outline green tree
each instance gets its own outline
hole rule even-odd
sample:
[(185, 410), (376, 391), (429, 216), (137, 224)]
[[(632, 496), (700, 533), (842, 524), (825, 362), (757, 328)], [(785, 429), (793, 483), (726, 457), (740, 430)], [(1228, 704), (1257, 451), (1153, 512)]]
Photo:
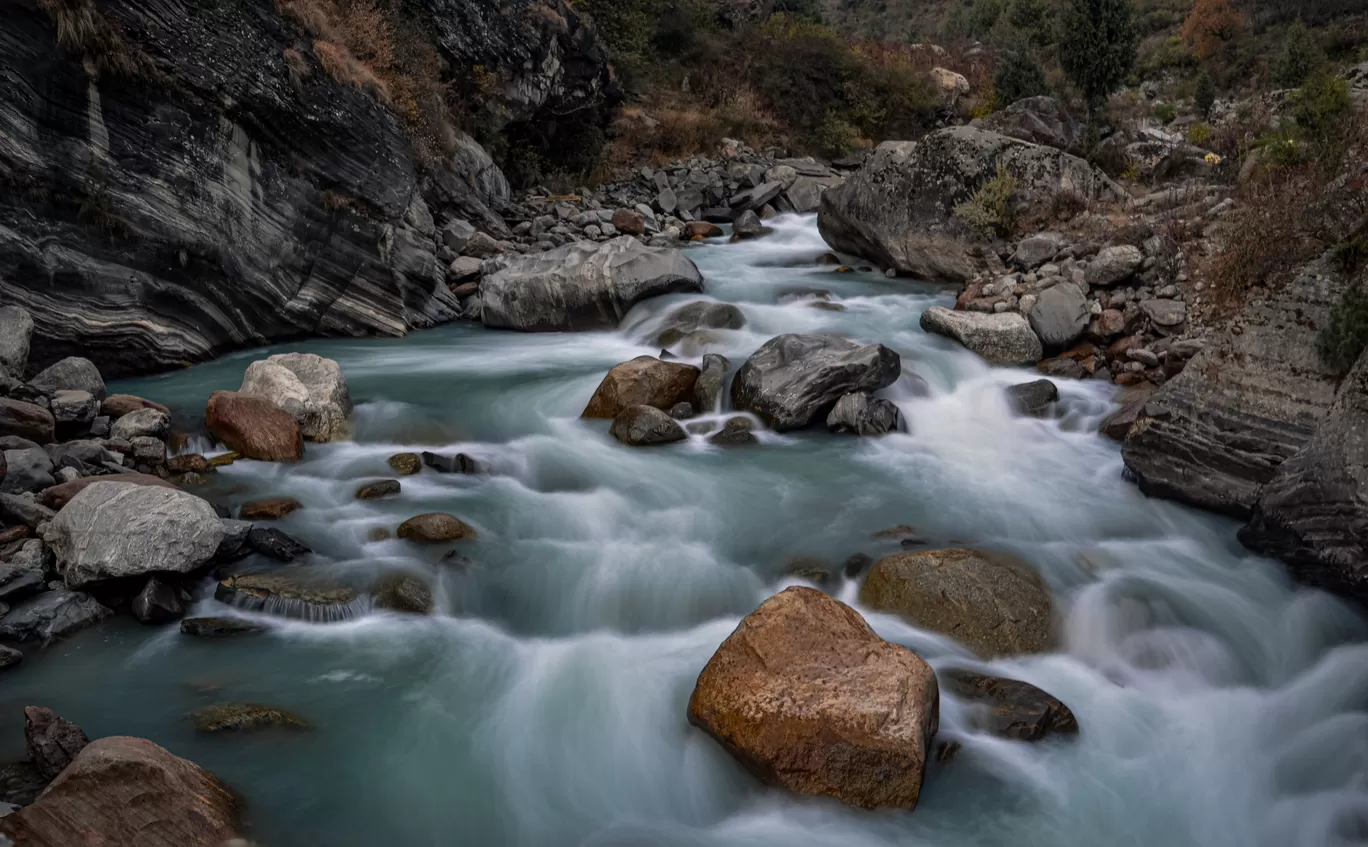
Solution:
[(1060, 19), (1059, 54), (1061, 66), (1085, 97), (1090, 114), (1094, 116), (1105, 103), (1108, 96), (1120, 88), (1134, 64), (1138, 39), (1130, 0), (1067, 0)]
[(994, 88), (999, 102), (1003, 107), (1024, 98), (1048, 93), (1048, 85), (1041, 67), (1025, 48), (1018, 46), (1005, 55), (996, 72), (994, 80)]
[(1274, 82), (1278, 85), (1289, 88), (1302, 85), (1323, 63), (1324, 58), (1314, 38), (1305, 25), (1298, 21), (1288, 28), (1281, 47), (1270, 68)]
[(1196, 106), (1203, 117), (1208, 116), (1215, 100), (1216, 94), (1214, 84), (1210, 76), (1206, 71), (1201, 71), (1197, 77), (1195, 84), (1194, 98)]

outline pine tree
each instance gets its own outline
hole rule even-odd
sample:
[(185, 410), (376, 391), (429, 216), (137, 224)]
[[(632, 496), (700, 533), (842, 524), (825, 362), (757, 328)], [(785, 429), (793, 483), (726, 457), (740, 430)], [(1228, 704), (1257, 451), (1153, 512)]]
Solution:
[(1183, 39), (1200, 58), (1207, 58), (1215, 52), (1223, 42), (1235, 37), (1243, 25), (1243, 15), (1232, 5), (1231, 0), (1196, 0), (1183, 25), (1181, 32)]
[(1215, 101), (1216, 94), (1214, 84), (1210, 76), (1206, 71), (1201, 71), (1198, 76), (1195, 83), (1194, 100), (1198, 109), (1204, 117), (1208, 116)]
[(1060, 21), (1059, 56), (1062, 67), (1084, 96), (1091, 115), (1095, 116), (1109, 95), (1120, 88), (1134, 63), (1138, 40), (1130, 0), (1067, 0)]
[(1299, 86), (1305, 81), (1320, 67), (1324, 58), (1311, 33), (1304, 24), (1299, 21), (1289, 27), (1278, 55), (1273, 61), (1270, 69), (1275, 83), (1281, 86), (1290, 88)]

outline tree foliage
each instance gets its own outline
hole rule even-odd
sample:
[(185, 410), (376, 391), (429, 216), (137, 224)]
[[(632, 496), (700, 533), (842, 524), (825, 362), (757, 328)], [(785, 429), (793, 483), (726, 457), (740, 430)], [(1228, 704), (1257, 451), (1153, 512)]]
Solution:
[(1109, 95), (1121, 87), (1134, 64), (1138, 40), (1130, 0), (1068, 0), (1062, 11), (1058, 46), (1060, 62), (1065, 72), (1083, 94), (1091, 113), (1095, 114)]
[(1276, 84), (1285, 87), (1297, 87), (1311, 77), (1323, 63), (1324, 58), (1311, 33), (1304, 24), (1299, 21), (1288, 28), (1281, 47), (1270, 68), (1273, 79)]
[(1203, 117), (1209, 115), (1211, 109), (1214, 104), (1216, 95), (1214, 84), (1210, 75), (1205, 71), (1201, 71), (1195, 82), (1194, 98), (1195, 104)]
[(1026, 49), (1019, 47), (1009, 51), (1004, 57), (997, 70), (994, 79), (994, 88), (1000, 105), (1005, 106), (1027, 97), (1048, 94), (1049, 88), (1044, 73), (1040, 65)]
[(1184, 23), (1181, 32), (1183, 39), (1200, 58), (1208, 58), (1225, 42), (1235, 37), (1243, 26), (1243, 14), (1232, 5), (1231, 0), (1196, 0)]

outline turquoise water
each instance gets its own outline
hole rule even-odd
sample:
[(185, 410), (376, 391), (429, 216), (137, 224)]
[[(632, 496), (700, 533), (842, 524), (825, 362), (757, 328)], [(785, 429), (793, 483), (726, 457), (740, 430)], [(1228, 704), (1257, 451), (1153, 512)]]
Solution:
[[(296, 496), (306, 507), (277, 524), (314, 548), (313, 564), (343, 573), (409, 570), (434, 580), (442, 614), (428, 619), (376, 614), (341, 624), (283, 623), (264, 636), (210, 643), (118, 619), (65, 641), (5, 676), (3, 752), (20, 755), (19, 705), (48, 704), (95, 734), (142, 734), (216, 772), (247, 797), (253, 836), (265, 847), (496, 845), (527, 847), (982, 845), (1024, 847), (1317, 845), (1362, 842), (1368, 817), (1368, 626), (1359, 614), (1326, 595), (1295, 588), (1277, 564), (1249, 556), (1235, 543), (1233, 523), (1142, 496), (1122, 478), (1118, 448), (1094, 433), (1112, 404), (1109, 385), (1062, 382), (1059, 410), (1047, 421), (1012, 417), (1001, 390), (1033, 374), (992, 367), (916, 326), (922, 310), (954, 299), (936, 287), (811, 267), (824, 248), (810, 219), (786, 219), (764, 241), (690, 248), (708, 281), (705, 296), (738, 304), (747, 328), (717, 332), (713, 348), (735, 364), (782, 331), (831, 331), (892, 346), (930, 391), (905, 378), (886, 392), (901, 405), (910, 433), (876, 439), (766, 434), (756, 449), (718, 450), (699, 438), (663, 449), (624, 448), (578, 414), (609, 366), (646, 352), (665, 311), (698, 295), (667, 297), (638, 306), (620, 332), (532, 336), (456, 325), (396, 339), (311, 341), (237, 354), (195, 368), (110, 386), (165, 402), (190, 422), (213, 390), (237, 387), (247, 363), (277, 350), (308, 350), (340, 361), (357, 402), (354, 441), (309, 447), (305, 462), (289, 467), (239, 461), (205, 493), (230, 507), (259, 496)], [(867, 813), (762, 788), (684, 718), (694, 678), (740, 617), (787, 583), (796, 557), (839, 565), (856, 551), (878, 556), (897, 548), (872, 534), (905, 523), (936, 544), (968, 543), (1017, 552), (1039, 568), (1057, 596), (1060, 648), (1050, 655), (991, 662), (991, 671), (1032, 681), (1070, 704), (1083, 728), (1077, 741), (1028, 746), (969, 731), (954, 700), (944, 700), (941, 737), (965, 748), (949, 765), (934, 765), (914, 814)], [(432, 510), (450, 511), (478, 528), (481, 538), (458, 546), (474, 565), (462, 569), (398, 540), (367, 542), (369, 530)], [(184, 713), (218, 701), (252, 701), (293, 709), (313, 723), (312, 731), (198, 737)], [(395, 451), (428, 448), (475, 455), (491, 474), (405, 477), (399, 498), (361, 503), (351, 497), (360, 482), (391, 475), (384, 460)], [(953, 642), (865, 609), (874, 628), (938, 664), (974, 662)], [(195, 613), (229, 614), (205, 584)], [(857, 585), (835, 576), (826, 587), (853, 604)], [(843, 312), (812, 307), (811, 290), (825, 290)]]

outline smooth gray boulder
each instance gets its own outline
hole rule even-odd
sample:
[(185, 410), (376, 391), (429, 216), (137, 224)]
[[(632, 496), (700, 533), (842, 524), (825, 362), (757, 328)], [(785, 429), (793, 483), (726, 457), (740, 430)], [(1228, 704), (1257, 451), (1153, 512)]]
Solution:
[(1013, 263), (1025, 269), (1033, 269), (1052, 259), (1066, 244), (1066, 240), (1062, 234), (1051, 232), (1042, 232), (1025, 237), (1018, 244), (1012, 258)]
[(0, 306), (0, 373), (7, 373), (19, 379), (23, 378), (29, 356), (30, 342), (34, 327), (34, 322), (28, 310), (18, 306)]
[(1034, 364), (1042, 358), (1043, 352), (1041, 341), (1025, 317), (1014, 311), (994, 314), (953, 310), (935, 305), (923, 313), (919, 323), (923, 330), (954, 339), (992, 364), (1014, 366)]
[(687, 440), (687, 434), (677, 421), (667, 413), (652, 406), (639, 405), (629, 407), (623, 410), (614, 418), (610, 428), (610, 435), (620, 442), (635, 446), (645, 446), (672, 443)]
[(1040, 292), (1028, 315), (1030, 325), (1046, 348), (1057, 350), (1067, 348), (1080, 338), (1088, 328), (1091, 317), (1088, 300), (1081, 289), (1072, 282), (1062, 282)]
[(111, 437), (131, 441), (135, 438), (150, 436), (156, 438), (165, 439), (170, 433), (170, 416), (161, 410), (153, 408), (144, 408), (126, 414), (114, 421), (111, 426)]
[(3, 480), (0, 480), (0, 494), (20, 494), (26, 492), (37, 492), (56, 484), (53, 474), (55, 469), (49, 454), (39, 446), (21, 449), (4, 451), (6, 470)]
[(842, 396), (826, 419), (827, 429), (833, 432), (865, 436), (880, 435), (900, 430), (901, 416), (898, 407), (890, 401), (880, 398), (874, 398), (863, 391)]
[(347, 435), (346, 419), (353, 409), (347, 382), (339, 364), (334, 360), (308, 353), (287, 353), (273, 355), (248, 366), (238, 393), (266, 399), (287, 412), (296, 420), (304, 437), (315, 442), (324, 442), (343, 439)]
[(98, 369), (90, 360), (79, 357), (67, 357), (50, 366), (37, 374), (29, 382), (34, 388), (45, 395), (51, 395), (58, 391), (64, 390), (87, 391), (98, 401), (103, 401), (107, 394), (105, 384)]
[(490, 261), (480, 287), (481, 319), (486, 326), (527, 331), (583, 331), (616, 328), (625, 314), (640, 301), (663, 294), (700, 292), (703, 287), (702, 275), (692, 261), (679, 249), (646, 246), (627, 235), (604, 242), (580, 241), (537, 254), (500, 256)]
[(221, 520), (207, 501), (178, 489), (119, 482), (97, 482), (83, 489), (66, 504), (48, 526), (42, 536), (57, 558), (57, 570), (71, 589), (106, 580), (162, 572), (189, 573), (212, 559), (226, 533)]
[(859, 392), (871, 392), (888, 386), (897, 380), (901, 372), (900, 358), (897, 353), (881, 344), (863, 346), (836, 335), (818, 334), (785, 334), (771, 339), (742, 365), (732, 382), (731, 397), (735, 409), (754, 412), (777, 431), (799, 429), (825, 419), (843, 395)]
[(856, 174), (822, 194), (818, 222), (823, 239), (837, 251), (855, 254), (899, 273), (939, 281), (964, 283), (985, 267), (986, 240), (955, 214), (955, 207), (968, 200), (983, 183), (994, 176), (996, 162), (1018, 179), (1016, 200), (1030, 204), (1047, 203), (1062, 194), (1076, 195), (1085, 202), (1125, 202), (1126, 192), (1086, 161), (1054, 149), (966, 125), (936, 130), (917, 142), (888, 141), (881, 144)]

